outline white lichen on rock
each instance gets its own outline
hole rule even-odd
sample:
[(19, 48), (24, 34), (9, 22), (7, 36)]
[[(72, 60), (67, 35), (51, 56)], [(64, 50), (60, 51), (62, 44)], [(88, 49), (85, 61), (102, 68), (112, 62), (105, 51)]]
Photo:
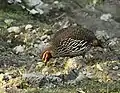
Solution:
[(24, 52), (25, 46), (26, 45), (21, 46), (23, 45), (20, 45), (13, 48), (13, 49), (16, 53), (17, 54), (23, 52)]
[(31, 29), (33, 26), (31, 24), (27, 24), (25, 27), (25, 30)]
[(20, 27), (13, 26), (13, 27), (8, 28), (7, 31), (11, 33), (12, 32), (19, 33), (21, 31)]
[(100, 18), (101, 20), (108, 21), (112, 18), (112, 15), (108, 13), (109, 14), (103, 14)]

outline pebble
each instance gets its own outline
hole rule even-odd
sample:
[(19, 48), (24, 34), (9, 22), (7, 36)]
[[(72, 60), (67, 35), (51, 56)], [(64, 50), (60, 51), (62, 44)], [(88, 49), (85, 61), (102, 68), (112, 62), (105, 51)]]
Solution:
[(12, 32), (18, 33), (22, 30), (18, 27), (11, 27), (6, 30), (11, 33)]
[(97, 39), (102, 40), (100, 41), (104, 42), (110, 38), (108, 34), (109, 33), (105, 33), (107, 32), (103, 30), (99, 31), (96, 31), (95, 36), (96, 34)]
[(46, 39), (50, 39), (50, 36), (46, 35), (43, 35), (43, 37), (42, 35), (40, 39), (43, 41)]
[(31, 29), (33, 26), (31, 24), (27, 24), (25, 27), (25, 30)]
[(27, 10), (32, 14), (38, 14), (39, 12), (34, 9), (30, 10)]
[(113, 67), (113, 70), (118, 70), (119, 68), (120, 67), (117, 66)]
[(100, 18), (100, 19), (105, 21), (109, 21), (109, 20), (112, 16), (112, 15), (108, 13), (109, 14), (103, 14)]
[(58, 1), (54, 1), (54, 4), (58, 4), (60, 2)]
[(117, 44), (118, 43), (117, 38), (113, 38), (115, 39), (110, 40), (109, 46), (113, 46)]
[(36, 33), (37, 31), (36, 30), (32, 30), (32, 33)]
[(7, 40), (7, 43), (11, 43), (12, 42), (9, 38), (9, 40)]
[(20, 46), (17, 46), (12, 50), (16, 51), (16, 55), (17, 54), (24, 51), (25, 46), (23, 45), (24, 46), (18, 45)]
[(4, 22), (8, 25), (9, 25), (15, 20), (11, 19), (5, 19)]

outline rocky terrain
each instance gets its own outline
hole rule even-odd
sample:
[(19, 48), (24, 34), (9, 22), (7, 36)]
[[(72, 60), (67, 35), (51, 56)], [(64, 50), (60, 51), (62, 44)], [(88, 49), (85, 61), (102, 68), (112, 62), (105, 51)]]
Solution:
[[(11, 1), (13, 0), (8, 0), (9, 4), (4, 6), (0, 7), (0, 93), (97, 93), (95, 92), (102, 93), (120, 93), (120, 87), (119, 89), (120, 83), (120, 23), (119, 19), (120, 13), (119, 7), (120, 7), (120, 0), (91, 0), (89, 1), (85, 0), (57, 1), (51, 0), (47, 2), (39, 0), (34, 0), (34, 2), (29, 2), (32, 0), (25, 0), (19, 0)], [(88, 51), (86, 52), (85, 57), (81, 56), (71, 57), (73, 58), (67, 57), (54, 58), (50, 59), (47, 65), (44, 64), (40, 58), (41, 51), (49, 44), (49, 41), (53, 34), (60, 29), (64, 28), (69, 26), (71, 24), (76, 24), (81, 25), (86, 28), (94, 32), (97, 39), (101, 41), (102, 47), (93, 47)], [(6, 4), (6, 1), (2, 3)], [(4, 9), (2, 8), (7, 7)]]

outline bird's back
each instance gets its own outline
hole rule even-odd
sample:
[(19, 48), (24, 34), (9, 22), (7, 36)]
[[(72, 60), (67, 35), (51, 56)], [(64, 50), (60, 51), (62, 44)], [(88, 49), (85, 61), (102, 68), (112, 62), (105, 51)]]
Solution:
[(93, 32), (87, 29), (82, 27), (83, 26), (70, 26), (72, 27), (65, 28), (55, 33), (55, 34), (51, 40), (53, 55), (53, 56), (57, 57), (58, 56), (77, 56), (84, 53), (89, 49), (92, 44), (94, 40), (97, 40)]

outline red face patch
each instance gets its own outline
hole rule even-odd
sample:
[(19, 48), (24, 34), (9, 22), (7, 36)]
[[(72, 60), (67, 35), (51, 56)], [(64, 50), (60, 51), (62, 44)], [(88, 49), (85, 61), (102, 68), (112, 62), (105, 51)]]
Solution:
[(48, 60), (49, 62), (49, 60), (52, 56), (50, 52), (51, 51), (45, 51), (42, 56), (42, 60), (46, 63)]

